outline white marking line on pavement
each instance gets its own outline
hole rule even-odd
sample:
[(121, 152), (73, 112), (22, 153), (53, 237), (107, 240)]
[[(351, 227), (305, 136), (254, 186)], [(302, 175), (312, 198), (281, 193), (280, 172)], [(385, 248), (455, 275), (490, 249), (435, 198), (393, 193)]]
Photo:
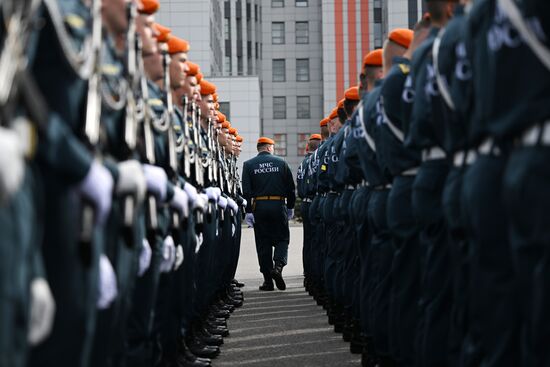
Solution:
[[(279, 348), (293, 346), (302, 346), (312, 344), (323, 344), (323, 349), (326, 349), (326, 345), (327, 341), (332, 340), (341, 339), (341, 337), (336, 336), (338, 337), (330, 338), (316, 339), (316, 340), (300, 342), (287, 343), (277, 344), (264, 345), (251, 347), (229, 347), (226, 351), (224, 348), (223, 354), (225, 355), (233, 353), (248, 352), (256, 350), (270, 349), (275, 348)], [(350, 349), (346, 347), (345, 350)]]
[(253, 292), (255, 293), (249, 292), (245, 292), (244, 295), (245, 300), (257, 300), (275, 298), (283, 299), (287, 298), (298, 297), (308, 297), (314, 299), (305, 292), (294, 292), (290, 293), (280, 292), (273, 292), (263, 293)]
[(247, 320), (240, 320), (237, 322), (242, 323), (252, 323), (267, 322), (283, 320), (291, 319), (308, 318), (317, 318), (325, 316), (325, 314), (323, 313), (314, 313), (316, 314), (312, 314), (304, 316), (291, 316), (272, 318), (257, 319)]
[(335, 353), (335, 351), (329, 351), (327, 352), (312, 353), (308, 353), (289, 355), (285, 355), (276, 357), (272, 357), (259, 359), (245, 360), (241, 360), (237, 362), (221, 362), (215, 364), (218, 366), (230, 366), (236, 363), (239, 365), (262, 363), (287, 359), (295, 358), (310, 357), (315, 356), (330, 355)]
[(314, 299), (308, 296), (305, 296), (301, 297), (297, 297), (290, 299), (286, 298), (284, 299), (279, 298), (271, 300), (263, 301), (256, 301), (250, 302), (250, 300), (246, 299), (245, 307), (249, 305), (253, 305), (268, 304), (272, 303), (291, 302), (297, 302), (303, 300), (307, 300), (312, 304), (316, 305), (316, 303)]
[(266, 333), (259, 335), (254, 335), (242, 337), (231, 338), (231, 342), (237, 342), (255, 340), (277, 337), (288, 337), (296, 335), (300, 335), (320, 333), (328, 332), (333, 330), (333, 328), (329, 326), (330, 327), (315, 328), (294, 330), (290, 331), (286, 331), (270, 333)]
[(233, 314), (232, 317), (234, 319), (240, 319), (244, 317), (259, 316), (271, 315), (288, 313), (303, 312), (304, 312), (303, 308), (298, 310), (291, 310), (277, 311), (261, 313), (245, 314), (241, 314), (239, 311), (239, 314)]
[(238, 315), (241, 316), (241, 314), (248, 312), (246, 311), (259, 310), (275, 309), (282, 308), (305, 307), (313, 307), (317, 308), (317, 305), (313, 303), (309, 302), (305, 304), (299, 304), (281, 305), (269, 306), (249, 307), (244, 307), (240, 310), (239, 311)]

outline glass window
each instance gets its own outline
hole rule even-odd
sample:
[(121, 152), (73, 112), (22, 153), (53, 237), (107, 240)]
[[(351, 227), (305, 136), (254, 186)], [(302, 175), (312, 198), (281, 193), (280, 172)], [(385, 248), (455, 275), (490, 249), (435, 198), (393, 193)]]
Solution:
[(243, 75), (243, 58), (242, 56), (238, 56), (237, 59), (237, 71), (238, 75)]
[(287, 97), (284, 96), (280, 97), (273, 97), (273, 119), (286, 119), (286, 98)]
[(274, 134), (274, 139), (273, 139), (275, 143), (274, 151), (275, 155), (282, 156), (286, 156), (287, 154), (287, 134)]
[(296, 62), (296, 80), (299, 81), (308, 81), (310, 80), (309, 71), (309, 59), (297, 59)]
[(230, 102), (219, 102), (220, 106), (220, 112), (221, 112), (226, 116), (227, 120), (231, 121), (231, 115)]
[(308, 7), (308, 0), (296, 0), (295, 2), (295, 6), (298, 7)]
[(286, 64), (285, 59), (273, 59), (273, 61), (272, 78), (274, 82), (284, 82), (286, 79)]
[(309, 119), (310, 117), (310, 97), (308, 96), (298, 96), (297, 99), (297, 118), (300, 119)]
[(297, 153), (299, 157), (301, 156), (305, 156), (306, 154), (306, 149), (309, 139), (309, 134), (305, 133), (302, 133), (298, 134), (298, 146)]
[(225, 40), (229, 40), (231, 37), (231, 25), (230, 18), (225, 18), (224, 21), (224, 38)]
[(284, 44), (285, 42), (285, 23), (283, 22), (272, 22), (272, 44)]
[(309, 23), (307, 22), (296, 22), (296, 44), (308, 44), (309, 42)]
[(271, 7), (274, 8), (280, 8), (284, 7), (284, 0), (272, 0), (271, 3)]
[(224, 68), (227, 75), (232, 75), (232, 61), (230, 56), (225, 56), (225, 64)]

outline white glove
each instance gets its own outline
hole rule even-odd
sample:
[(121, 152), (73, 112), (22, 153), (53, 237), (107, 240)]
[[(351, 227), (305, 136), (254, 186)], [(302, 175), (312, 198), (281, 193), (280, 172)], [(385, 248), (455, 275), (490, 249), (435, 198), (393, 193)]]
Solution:
[(97, 308), (101, 310), (107, 309), (115, 299), (118, 293), (116, 276), (113, 268), (108, 258), (105, 254), (101, 254), (100, 258), (99, 267), (99, 294), (97, 302)]
[(247, 200), (243, 198), (243, 203), (242, 205), (245, 209), (247, 205)]
[(121, 196), (124, 195), (133, 194), (136, 196), (138, 203), (141, 203), (144, 199), (147, 188), (147, 184), (141, 163), (136, 160), (128, 160), (118, 164), (119, 178), (116, 187), (116, 193)]
[(88, 173), (80, 185), (80, 192), (84, 197), (93, 202), (96, 212), (96, 221), (100, 226), (104, 223), (111, 209), (113, 189), (113, 179), (110, 173), (102, 164), (97, 161), (94, 161), (91, 166)]
[(29, 329), (27, 338), (29, 343), (34, 346), (37, 345), (43, 341), (50, 335), (54, 322), (56, 305), (49, 286), (46, 280), (42, 278), (37, 278), (32, 280), (30, 287), (31, 300), (30, 303), (30, 316)]
[(218, 200), (218, 205), (224, 210), (225, 210), (228, 204), (228, 201), (226, 197), (220, 196)]
[(203, 212), (205, 212), (207, 210), (209, 202), (208, 198), (206, 194), (198, 194), (197, 199), (195, 203), (194, 208), (201, 210)]
[(179, 244), (176, 248), (174, 270), (177, 270), (181, 266), (184, 261), (184, 254), (183, 247), (180, 245)]
[(186, 192), (180, 188), (176, 186), (174, 189), (174, 195), (172, 200), (170, 204), (172, 208), (173, 208), (179, 211), (181, 215), (185, 218), (188, 218), (189, 214), (189, 200), (188, 196)]
[(159, 200), (163, 203), (166, 199), (167, 193), (167, 188), (168, 178), (163, 168), (147, 164), (143, 164), (143, 171), (145, 175), (147, 186), (147, 190), (155, 196)]
[(0, 127), (0, 203), (3, 202), (16, 193), (23, 180), (25, 170), (24, 149), (16, 132), (5, 128)]
[(287, 214), (288, 220), (290, 220), (294, 218), (294, 209), (287, 209)]
[(233, 199), (229, 198), (227, 198), (228, 202), (228, 205), (233, 212), (233, 213), (237, 213), (238, 211), (238, 205)]
[(197, 200), (198, 196), (198, 193), (195, 187), (190, 184), (186, 182), (183, 189), (187, 193), (189, 200), (190, 203), (193, 208), (195, 208), (195, 204)]
[(171, 236), (167, 236), (164, 240), (163, 253), (163, 258), (160, 267), (161, 272), (164, 273), (170, 272), (173, 268), (175, 260), (176, 250), (173, 238)]
[(148, 269), (149, 269), (151, 262), (152, 254), (152, 250), (150, 245), (147, 239), (144, 238), (142, 242), (142, 247), (140, 253), (139, 262), (138, 275), (139, 277), (143, 276)]
[(254, 227), (255, 219), (254, 220), (254, 215), (251, 213), (247, 213), (245, 216), (245, 221), (248, 225), (250, 227)]
[(209, 187), (205, 189), (206, 195), (207, 195), (209, 200), (216, 202), (217, 202), (221, 195), (221, 191), (219, 188), (215, 187)]

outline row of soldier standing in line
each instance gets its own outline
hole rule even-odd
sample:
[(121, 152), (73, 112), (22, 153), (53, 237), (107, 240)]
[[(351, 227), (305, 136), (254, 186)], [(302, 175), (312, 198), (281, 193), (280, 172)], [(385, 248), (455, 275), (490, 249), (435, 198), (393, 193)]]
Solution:
[(12, 367), (25, 366), (210, 366), (228, 332), (226, 321), (233, 309), (243, 304), (242, 285), (234, 279), (239, 253), (242, 215), (246, 202), (242, 197), (236, 165), (243, 140), (218, 109), (216, 86), (204, 79), (197, 64), (188, 61), (189, 43), (171, 34), (169, 29), (154, 23), (154, 15), (160, 5), (158, 0), (3, 0), (0, 5), (0, 247), (0, 366)]
[(330, 324), (351, 344), (351, 353), (362, 353), (363, 366), (550, 366), (548, 343), (550, 339), (550, 218), (548, 214), (550, 179), (550, 3), (544, 0), (491, 0), (465, 1), (431, 0), (426, 3), (429, 13), (413, 30), (392, 30), (382, 49), (374, 51), (365, 57), (360, 86), (347, 91), (343, 100), (321, 124), (322, 142), (310, 139), (308, 156), (301, 164), (298, 175), (298, 194), (303, 199), (304, 227), (304, 266), (307, 290), (326, 308)]

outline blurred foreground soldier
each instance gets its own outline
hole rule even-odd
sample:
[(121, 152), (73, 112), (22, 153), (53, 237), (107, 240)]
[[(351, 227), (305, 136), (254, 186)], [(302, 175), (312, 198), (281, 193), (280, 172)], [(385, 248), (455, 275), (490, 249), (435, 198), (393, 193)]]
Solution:
[[(295, 187), (291, 171), (287, 163), (282, 159), (273, 155), (275, 142), (269, 138), (261, 137), (256, 144), (259, 155), (243, 163), (243, 194), (248, 203), (246, 219), (248, 224), (254, 227), (256, 245), (260, 267), (260, 271), (264, 277), (264, 282), (259, 290), (266, 291), (274, 290), (273, 279), (278, 289), (283, 290), (287, 288), (282, 276), (282, 269), (287, 264), (288, 248), (290, 237), (288, 222), (293, 217), (295, 200)], [(274, 255), (271, 247), (275, 247)]]

